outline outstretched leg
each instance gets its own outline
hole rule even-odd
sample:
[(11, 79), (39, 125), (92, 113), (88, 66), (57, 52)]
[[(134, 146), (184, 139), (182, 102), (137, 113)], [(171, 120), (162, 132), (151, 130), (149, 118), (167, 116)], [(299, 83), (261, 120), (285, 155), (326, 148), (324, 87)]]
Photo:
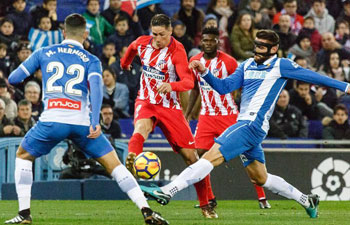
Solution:
[(112, 151), (97, 159), (106, 169), (107, 172), (115, 179), (122, 191), (126, 193), (129, 197), (137, 206), (141, 211), (147, 224), (169, 224), (166, 220), (160, 216), (160, 214), (152, 211), (149, 206), (138, 184), (133, 176), (120, 162), (115, 151)]
[(301, 192), (296, 188), (287, 182), (282, 178), (278, 176), (267, 173), (266, 168), (264, 164), (260, 162), (255, 160), (245, 168), (252, 182), (269, 190), (276, 194), (277, 194), (289, 199), (293, 199), (303, 206), (306, 210), (308, 214), (311, 218), (316, 218), (318, 214), (318, 205), (319, 203), (318, 196), (310, 195), (309, 196)]

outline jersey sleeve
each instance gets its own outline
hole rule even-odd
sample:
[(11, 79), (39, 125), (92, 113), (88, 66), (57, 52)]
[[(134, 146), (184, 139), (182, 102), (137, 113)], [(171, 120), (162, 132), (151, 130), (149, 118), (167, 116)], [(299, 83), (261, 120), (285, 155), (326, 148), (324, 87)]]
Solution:
[(93, 58), (91, 62), (88, 67), (88, 79), (90, 87), (90, 92), (91, 110), (92, 114), (91, 123), (94, 129), (97, 124), (99, 124), (99, 118), (100, 110), (102, 105), (103, 93), (102, 71), (102, 68), (101, 63), (97, 58)]
[(297, 64), (291, 60), (282, 58), (280, 61), (280, 72), (282, 77), (294, 79), (306, 82), (323, 86), (325, 86), (338, 89), (344, 92), (346, 92), (348, 88), (348, 83), (336, 80), (327, 76), (322, 75), (318, 73), (302, 67)]
[(176, 74), (180, 77), (180, 81), (170, 83), (171, 86), (173, 91), (186, 91), (191, 89), (195, 86), (194, 85), (193, 75), (188, 67), (189, 66), (186, 53), (184, 47), (180, 46), (177, 50), (176, 48), (176, 55), (175, 53), (173, 59), (173, 63), (175, 66)]
[(21, 63), (19, 67), (11, 73), (8, 79), (9, 83), (11, 84), (15, 84), (20, 82), (24, 80), (24, 79), (32, 74), (34, 74), (34, 72), (40, 68), (40, 60), (41, 49), (35, 51), (22, 63)]
[(218, 78), (212, 75), (208, 68), (205, 73), (202, 76), (203, 79), (215, 90), (221, 95), (229, 93), (235, 90), (240, 88), (243, 84), (244, 78), (244, 64), (246, 63), (241, 63), (237, 68), (234, 73), (223, 79)]

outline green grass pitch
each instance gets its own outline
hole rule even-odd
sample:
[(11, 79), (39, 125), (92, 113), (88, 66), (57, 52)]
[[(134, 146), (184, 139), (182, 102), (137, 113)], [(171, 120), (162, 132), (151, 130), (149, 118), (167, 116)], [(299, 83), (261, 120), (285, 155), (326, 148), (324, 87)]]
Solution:
[[(168, 206), (160, 206), (154, 201), (150, 202), (151, 207), (156, 211), (161, 212), (164, 217), (173, 225), (203, 225), (207, 224), (262, 225), (306, 225), (310, 224), (317, 225), (350, 225), (350, 201), (343, 202), (327, 201), (321, 202), (319, 209), (319, 218), (315, 219), (310, 219), (306, 214), (303, 208), (293, 201), (281, 200), (270, 200), (273, 209), (259, 210), (257, 201), (248, 200), (250, 201), (218, 201), (218, 206), (217, 211), (219, 215), (218, 219), (207, 220), (202, 217), (200, 209), (193, 208), (195, 201), (172, 201)], [(128, 224), (132, 225), (143, 224), (143, 219), (141, 214), (134, 204), (130, 201), (32, 201), (32, 207), (33, 225), (70, 225), (89, 224), (96, 225), (119, 224)], [(0, 225), (7, 219), (11, 218), (16, 215), (17, 205), (17, 201), (0, 201)]]

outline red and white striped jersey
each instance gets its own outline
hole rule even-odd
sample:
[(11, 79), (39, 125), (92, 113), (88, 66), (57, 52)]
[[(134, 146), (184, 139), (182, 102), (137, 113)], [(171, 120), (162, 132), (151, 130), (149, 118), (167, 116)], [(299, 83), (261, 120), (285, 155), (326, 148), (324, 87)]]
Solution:
[[(208, 115), (212, 116), (219, 115), (227, 115), (238, 114), (238, 109), (236, 104), (231, 93), (221, 95), (214, 90), (205, 80), (201, 78), (198, 72), (194, 71), (193, 72), (197, 80), (201, 95), (201, 115)], [(190, 62), (194, 60), (199, 60), (203, 64), (210, 70), (213, 75), (219, 78), (225, 78), (233, 73), (237, 67), (237, 63), (235, 59), (231, 56), (221, 51), (217, 51), (217, 55), (214, 59), (206, 60), (203, 56), (203, 52), (198, 54), (190, 59)]]
[[(138, 53), (142, 64), (142, 73), (140, 81), (140, 88), (138, 96), (138, 99), (147, 100), (152, 104), (156, 104), (161, 105), (166, 108), (172, 108), (181, 109), (178, 93), (180, 91), (184, 91), (192, 89), (194, 85), (193, 78), (191, 72), (188, 68), (187, 56), (183, 45), (172, 37), (168, 46), (161, 49), (155, 49), (152, 45), (152, 36), (141, 36), (130, 45), (125, 55), (121, 61), (121, 66), (124, 70), (129, 65), (130, 65), (135, 55)], [(172, 88), (172, 92), (165, 94), (158, 93), (157, 88), (164, 82), (170, 83)]]

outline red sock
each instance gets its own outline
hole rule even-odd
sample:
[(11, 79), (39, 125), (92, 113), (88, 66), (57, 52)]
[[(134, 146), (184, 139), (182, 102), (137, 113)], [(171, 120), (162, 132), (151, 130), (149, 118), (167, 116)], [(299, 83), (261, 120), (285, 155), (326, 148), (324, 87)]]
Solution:
[(210, 174), (205, 178), (206, 182), (207, 190), (208, 200), (216, 199), (215, 198), (215, 197), (212, 190), (211, 181)]
[(208, 177), (208, 176), (201, 180), (201, 181), (194, 184), (197, 194), (200, 205), (201, 206), (203, 206), (209, 204), (208, 199), (206, 181)]
[(129, 141), (128, 148), (128, 152), (132, 152), (138, 155), (143, 152), (143, 144), (145, 140), (143, 136), (139, 133), (134, 133), (130, 139)]
[(264, 188), (255, 184), (254, 185), (258, 196), (258, 200), (266, 199), (266, 194), (265, 196)]

